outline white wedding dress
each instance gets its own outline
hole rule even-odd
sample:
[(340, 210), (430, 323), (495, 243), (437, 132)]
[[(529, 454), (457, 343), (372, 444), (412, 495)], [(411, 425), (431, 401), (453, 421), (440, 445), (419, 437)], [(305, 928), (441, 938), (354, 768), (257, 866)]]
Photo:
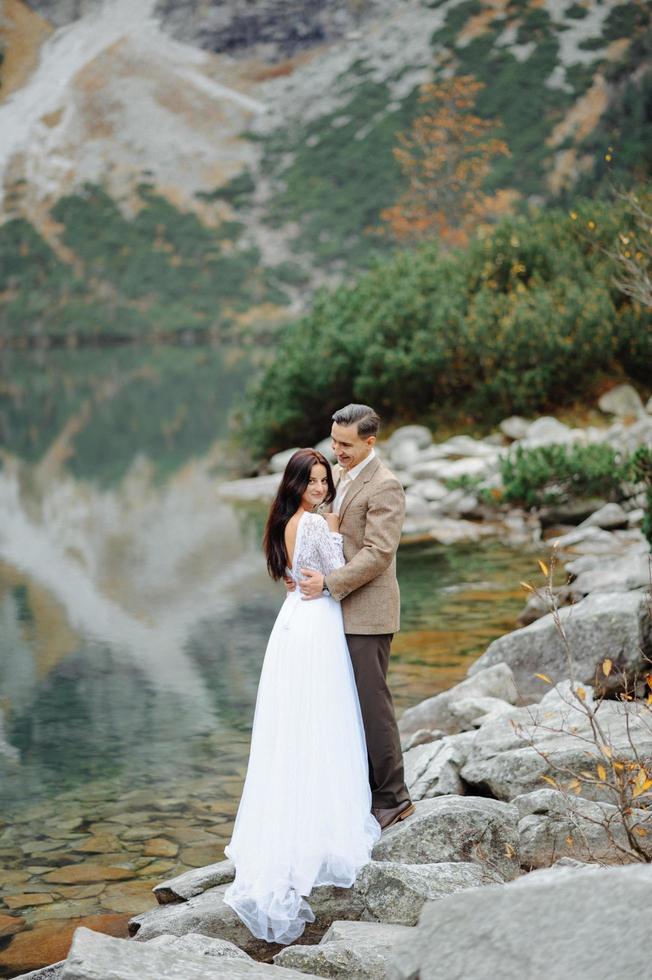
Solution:
[[(343, 627), (341, 606), (327, 594), (315, 600), (303, 600), (298, 587), (286, 597), (269, 638), (258, 686), (247, 773), (231, 839), (224, 854), (235, 862), (235, 878), (223, 898), (256, 937), (273, 943), (290, 944), (315, 917), (305, 897), (318, 885), (352, 886), (360, 868), (370, 860), (372, 847), (381, 835), (380, 826), (372, 814), (365, 735), (355, 681)], [(344, 564), (341, 535), (330, 531), (323, 516), (305, 511), (298, 522), (291, 575), (298, 584), (302, 566), (327, 573)]]

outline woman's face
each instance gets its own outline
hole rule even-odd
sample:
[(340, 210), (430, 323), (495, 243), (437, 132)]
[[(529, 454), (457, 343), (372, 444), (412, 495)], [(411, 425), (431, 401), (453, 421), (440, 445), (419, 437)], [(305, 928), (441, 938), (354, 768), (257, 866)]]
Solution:
[(323, 502), (328, 492), (328, 484), (326, 468), (323, 464), (315, 463), (311, 469), (308, 484), (303, 494), (301, 502), (304, 509), (309, 511), (314, 509)]

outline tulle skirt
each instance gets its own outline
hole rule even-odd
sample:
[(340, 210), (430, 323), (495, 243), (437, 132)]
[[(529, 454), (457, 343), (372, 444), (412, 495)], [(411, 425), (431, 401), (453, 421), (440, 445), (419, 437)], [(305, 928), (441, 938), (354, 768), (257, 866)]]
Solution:
[(371, 812), (367, 752), (358, 696), (343, 628), (341, 606), (329, 596), (306, 602), (298, 592), (288, 594), (275, 623), (269, 639), (259, 681), (247, 773), (231, 839), (224, 854), (235, 862), (235, 878), (223, 898), (255, 936), (271, 943), (292, 943), (315, 917), (306, 898), (316, 885), (352, 886), (360, 868), (370, 860), (371, 851), (382, 830)]

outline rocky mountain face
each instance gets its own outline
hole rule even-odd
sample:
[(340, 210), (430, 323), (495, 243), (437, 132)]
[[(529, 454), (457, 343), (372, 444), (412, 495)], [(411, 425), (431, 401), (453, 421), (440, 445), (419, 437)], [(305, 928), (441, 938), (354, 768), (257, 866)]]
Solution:
[[(236, 53), (248, 49), (264, 50), (267, 57), (289, 56), (309, 46), (335, 40), (360, 27), (366, 16), (373, 12), (374, 0), (326, 0), (212, 0), (157, 0), (155, 16), (164, 30), (177, 39), (216, 52)], [(103, 0), (29, 0), (29, 6), (56, 27), (68, 24), (102, 6)]]
[(320, 0), (232, 0), (228, 3), (217, 0), (207, 3), (196, 0), (159, 0), (155, 11), (163, 28), (178, 39), (218, 53), (226, 52), (233, 54), (254, 50), (270, 58), (289, 57), (310, 46), (341, 39), (350, 31), (358, 29), (373, 9), (372, 0), (350, 0), (343, 2), (324, 2)]
[[(5, 0), (0, 21), (0, 132), (0, 254), (13, 256), (13, 280), (0, 282), (0, 292), (20, 289), (29, 261), (18, 268), (16, 254), (39, 246), (61, 283), (67, 274), (100, 280), (105, 295), (125, 296), (128, 292), (106, 228), (118, 240), (133, 239), (130, 262), (165, 273), (165, 263), (181, 268), (219, 256), (222, 292), (211, 299), (224, 314), (239, 320), (252, 307), (282, 317), (305, 306), (315, 285), (351, 275), (387, 245), (375, 234), (381, 210), (395, 201), (403, 181), (392, 151), (418, 111), (418, 84), (454, 72), (474, 75), (485, 84), (478, 103), (479, 114), (500, 120), (500, 133), (512, 151), (492, 169), (490, 190), (507, 189), (515, 207), (567, 200), (577, 192), (592, 193), (604, 176), (606, 147), (623, 174), (645, 174), (652, 99), (650, 8), (640, 0), (543, 0), (342, 0), (323, 4), (308, 0), (138, 0)], [(191, 216), (212, 239), (203, 256), (169, 237)], [(169, 211), (165, 242), (145, 217), (157, 209)], [(106, 250), (89, 265), (87, 233), (94, 226)], [(49, 297), (54, 286), (47, 275), (40, 284)], [(24, 307), (12, 322), (31, 315)], [(147, 295), (158, 291), (156, 276)]]

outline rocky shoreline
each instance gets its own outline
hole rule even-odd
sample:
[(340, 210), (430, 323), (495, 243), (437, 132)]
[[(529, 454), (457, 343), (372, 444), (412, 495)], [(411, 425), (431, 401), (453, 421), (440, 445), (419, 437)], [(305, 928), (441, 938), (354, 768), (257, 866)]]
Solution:
[[(408, 786), (417, 808), (414, 815), (384, 833), (351, 889), (319, 888), (309, 898), (316, 918), (296, 944), (280, 948), (255, 939), (221, 898), (235, 872), (229, 860), (191, 870), (155, 886), (157, 906), (129, 920), (130, 940), (78, 927), (66, 960), (22, 976), (34, 980), (146, 980), (252, 976), (368, 978), (372, 980), (420, 980), (499, 976), (505, 980), (643, 978), (650, 970), (643, 936), (652, 892), (652, 772), (652, 564), (649, 545), (641, 532), (642, 502), (633, 499), (627, 508), (601, 500), (580, 522), (555, 519), (555, 553), (564, 564), (570, 581), (556, 587), (547, 564), (551, 543), (542, 539), (548, 516), (508, 510), (490, 532), (541, 544), (543, 586), (530, 585), (519, 628), (493, 641), (458, 684), (406, 710), (399, 720)], [(606, 441), (619, 446), (652, 445), (652, 414), (623, 391), (610, 394), (617, 421), (602, 429), (569, 429), (553, 419), (505, 420), (498, 435), (480, 441), (460, 437), (436, 446), (427, 430), (412, 425), (396, 432), (380, 450), (407, 486), (408, 508), (406, 539), (425, 534), (439, 541), (477, 540), (490, 523), (473, 493), (445, 488), (443, 479), (466, 474), (494, 480), (507, 429), (522, 446), (537, 440)], [(271, 493), (285, 461), (276, 458), (273, 474), (231, 485), (224, 491), (240, 500)]]
[[(621, 385), (604, 394), (597, 404), (606, 424), (572, 428), (550, 415), (528, 420), (515, 416), (503, 420), (495, 432), (482, 439), (459, 435), (435, 444), (431, 431), (423, 425), (406, 425), (394, 431), (388, 439), (377, 443), (376, 451), (401, 481), (406, 492), (406, 518), (403, 531), (403, 542), (433, 540), (445, 545), (498, 536), (511, 544), (540, 543), (545, 528), (568, 525), (608, 529), (639, 528), (643, 520), (643, 495), (633, 497), (623, 505), (612, 505), (605, 511), (608, 501), (600, 499), (579, 500), (527, 510), (509, 505), (487, 505), (479, 494), (500, 488), (500, 463), (505, 454), (518, 448), (527, 449), (555, 445), (609, 445), (620, 451), (632, 452), (640, 446), (652, 446), (652, 398), (644, 405), (638, 393), (630, 385)], [(227, 499), (240, 502), (269, 501), (274, 495), (287, 462), (298, 446), (276, 453), (269, 462), (269, 472), (255, 477), (230, 481), (221, 485), (220, 494)], [(474, 483), (473, 489), (447, 487), (448, 480), (468, 481)], [(327, 437), (315, 446), (332, 460), (330, 441)]]

